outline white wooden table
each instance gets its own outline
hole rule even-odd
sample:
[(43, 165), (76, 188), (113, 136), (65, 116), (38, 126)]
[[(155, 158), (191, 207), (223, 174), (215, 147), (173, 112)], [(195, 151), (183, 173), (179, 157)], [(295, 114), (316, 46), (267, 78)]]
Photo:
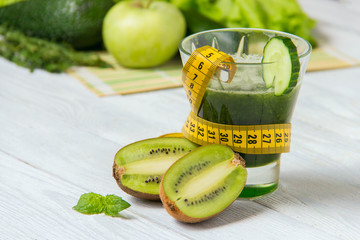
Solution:
[[(308, 73), (305, 77), (293, 119), (292, 150), (290, 154), (283, 154), (279, 189), (269, 196), (253, 201), (237, 201), (229, 208), (214, 219), (194, 225), (180, 223), (171, 218), (162, 207), (161, 203), (139, 200), (124, 193), (117, 186), (111, 174), (113, 158), (118, 149), (134, 141), (179, 131), (189, 111), (189, 105), (182, 88), (130, 95), (98, 98), (68, 74), (52, 74), (42, 71), (30, 72), (0, 58), (0, 239), (209, 239), (360, 239), (360, 67), (337, 70)], [(348, 55), (360, 59), (360, 7), (358, 1), (302, 0), (301, 5), (311, 16), (318, 19), (317, 33)], [(80, 195), (87, 192), (119, 195), (133, 205), (122, 213), (123, 218), (111, 218), (104, 215), (83, 215), (72, 210)]]

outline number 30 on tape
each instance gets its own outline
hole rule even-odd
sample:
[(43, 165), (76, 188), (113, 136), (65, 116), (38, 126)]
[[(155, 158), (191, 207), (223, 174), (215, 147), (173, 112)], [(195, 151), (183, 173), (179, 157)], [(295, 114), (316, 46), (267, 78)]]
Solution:
[(197, 113), (204, 95), (207, 86), (210, 80), (216, 71), (223, 71), (228, 73), (228, 78), (227, 82), (230, 82), (234, 76), (236, 71), (236, 66), (232, 57), (220, 51), (209, 46), (205, 46), (195, 50), (190, 57), (184, 66), (182, 72), (182, 78), (184, 87), (192, 109), (182, 129), (184, 136), (197, 144), (204, 145), (213, 143), (227, 145), (235, 151), (250, 154), (268, 154), (290, 152), (291, 124), (248, 125), (229, 125), (219, 124), (207, 121), (197, 116)]

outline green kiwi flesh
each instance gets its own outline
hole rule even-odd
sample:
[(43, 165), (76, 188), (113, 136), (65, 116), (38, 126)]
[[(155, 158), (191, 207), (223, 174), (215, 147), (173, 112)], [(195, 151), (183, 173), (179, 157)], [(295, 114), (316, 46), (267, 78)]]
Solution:
[(178, 159), (199, 146), (184, 138), (172, 137), (164, 137), (162, 138), (155, 138), (139, 141), (128, 145), (120, 149), (115, 156), (113, 168), (113, 175), (121, 189), (133, 196), (141, 198), (154, 200), (159, 199), (159, 187), (162, 176), (171, 165)]
[(197, 148), (174, 163), (167, 171), (163, 177), (160, 188), (160, 196), (164, 206), (170, 215), (179, 220), (185, 222), (197, 222), (205, 220), (221, 212), (229, 206), (240, 194), (245, 184), (247, 176), (247, 172), (244, 165), (244, 160), (227, 146), (214, 144)]

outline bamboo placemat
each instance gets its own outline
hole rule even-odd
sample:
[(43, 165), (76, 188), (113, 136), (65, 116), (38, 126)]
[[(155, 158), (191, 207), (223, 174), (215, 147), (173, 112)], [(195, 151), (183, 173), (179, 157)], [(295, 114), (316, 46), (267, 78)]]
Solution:
[[(174, 59), (164, 65), (158, 67), (145, 69), (130, 69), (119, 66), (114, 58), (108, 53), (104, 52), (100, 54), (103, 59), (114, 66), (114, 68), (80, 67), (72, 68), (68, 73), (73, 76), (93, 92), (99, 96), (106, 96), (118, 94), (127, 94), (144, 92), (170, 88), (180, 87), (182, 86), (181, 75), (182, 66), (179, 57)], [(331, 46), (321, 46), (323, 47), (314, 49), (311, 55), (307, 70), (308, 71), (316, 71), (351, 67), (356, 66), (360, 66), (360, 61), (347, 56)]]

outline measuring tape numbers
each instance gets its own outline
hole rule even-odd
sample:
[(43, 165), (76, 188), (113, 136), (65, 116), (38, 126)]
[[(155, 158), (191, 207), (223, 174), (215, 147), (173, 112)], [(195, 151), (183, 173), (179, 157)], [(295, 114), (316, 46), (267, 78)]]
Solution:
[(183, 135), (191, 141), (200, 145), (215, 144), (221, 144), (229, 146), (235, 151), (250, 154), (269, 154), (290, 152), (291, 124), (279, 124), (257, 125), (229, 125), (214, 123), (203, 119), (199, 117), (192, 111), (191, 111), (182, 129)]
[(232, 57), (216, 49), (209, 46), (205, 46), (195, 50), (191, 55), (182, 70), (182, 78), (185, 91), (191, 105), (191, 111), (182, 129), (184, 136), (190, 140), (200, 145), (215, 144), (221, 144), (229, 146), (235, 151), (250, 154), (263, 154), (284, 153), (290, 151), (291, 124), (244, 125), (232, 125), (220, 124), (208, 121), (197, 116), (197, 113), (201, 103), (207, 86), (210, 80), (216, 71), (224, 71), (228, 73), (228, 83), (232, 80), (236, 71), (236, 66)]
[[(207, 86), (210, 80), (216, 71), (222, 70), (228, 73), (228, 82), (230, 82), (234, 76), (236, 71), (236, 64), (230, 64), (235, 62), (232, 57), (216, 49), (209, 46), (204, 46), (194, 51), (184, 66), (182, 70), (182, 79), (185, 91), (191, 105), (192, 110), (196, 113), (199, 108)], [(225, 62), (229, 62), (229, 64), (223, 63)]]

